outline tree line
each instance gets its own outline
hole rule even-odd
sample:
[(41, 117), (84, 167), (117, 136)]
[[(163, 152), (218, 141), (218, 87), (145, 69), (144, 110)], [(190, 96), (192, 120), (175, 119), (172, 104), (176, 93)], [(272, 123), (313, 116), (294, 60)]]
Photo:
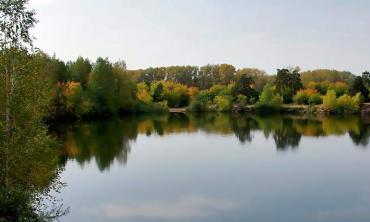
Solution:
[[(244, 106), (253, 105), (260, 112), (278, 111), (282, 104), (323, 105), (326, 110), (333, 113), (348, 113), (357, 112), (362, 102), (369, 100), (369, 89), (370, 77), (369, 72), (364, 72), (360, 77), (349, 72), (323, 69), (301, 72), (298, 67), (278, 69), (276, 74), (270, 75), (262, 70), (251, 68), (236, 69), (233, 65), (225, 64), (199, 66), (179, 66), (159, 67), (135, 70), (128, 70), (124, 61), (112, 63), (106, 58), (99, 58), (93, 63), (86, 58), (80, 57), (73, 61), (65, 62), (40, 52), (37, 57), (43, 61), (45, 74), (53, 86), (51, 91), (52, 101), (48, 108), (50, 117), (69, 117), (76, 118), (103, 115), (114, 115), (122, 113), (166, 111), (170, 108), (187, 107), (189, 111), (219, 111), (242, 110)], [(332, 97), (335, 92), (334, 99), (324, 99), (326, 95)]]

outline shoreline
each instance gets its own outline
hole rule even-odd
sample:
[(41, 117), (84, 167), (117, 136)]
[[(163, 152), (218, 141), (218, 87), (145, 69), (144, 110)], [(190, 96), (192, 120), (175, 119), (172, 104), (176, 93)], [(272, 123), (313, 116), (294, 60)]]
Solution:
[[(339, 115), (337, 114), (329, 114), (323, 107), (323, 105), (312, 105), (314, 106), (306, 105), (288, 104), (284, 104), (281, 106), (281, 110), (277, 113), (285, 114), (296, 113), (306, 114), (310, 113), (310, 107), (313, 109), (311, 114), (320, 114)], [(256, 113), (254, 105), (248, 105), (241, 108), (239, 107), (232, 107), (231, 111), (227, 111), (230, 112), (251, 113)], [(358, 113), (358, 114), (365, 115), (370, 117), (370, 103), (363, 103), (361, 107), (361, 109)], [(183, 113), (192, 112), (186, 110), (186, 106), (181, 108), (169, 108), (169, 113)], [(346, 114), (339, 114), (342, 115), (352, 115), (357, 113), (352, 113)], [(211, 110), (206, 112), (217, 112), (219, 111), (214, 111)]]

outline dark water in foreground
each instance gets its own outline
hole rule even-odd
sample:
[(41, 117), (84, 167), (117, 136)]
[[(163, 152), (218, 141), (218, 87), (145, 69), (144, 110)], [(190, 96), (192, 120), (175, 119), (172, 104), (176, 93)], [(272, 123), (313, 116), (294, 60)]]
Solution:
[(61, 180), (67, 184), (60, 195), (71, 209), (70, 213), (60, 220), (65, 221), (213, 221), (274, 221), (291, 222), (331, 221), (335, 222), (370, 221), (370, 147), (369, 143), (370, 127), (357, 116), (341, 118), (311, 118), (280, 116), (260, 117), (256, 116), (211, 114), (198, 116), (172, 115), (134, 116), (101, 122), (83, 123), (60, 127), (61, 136), (65, 142), (63, 160), (65, 167)]

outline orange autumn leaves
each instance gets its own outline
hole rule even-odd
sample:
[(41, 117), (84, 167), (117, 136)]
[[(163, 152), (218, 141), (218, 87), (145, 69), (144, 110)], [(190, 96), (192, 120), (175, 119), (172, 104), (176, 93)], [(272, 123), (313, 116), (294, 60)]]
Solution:
[(91, 104), (90, 100), (86, 95), (81, 85), (81, 83), (77, 82), (69, 81), (65, 83), (59, 82), (57, 84), (57, 88), (64, 104), (65, 111), (69, 113), (74, 113), (78, 115), (82, 115), (88, 112), (90, 108)]

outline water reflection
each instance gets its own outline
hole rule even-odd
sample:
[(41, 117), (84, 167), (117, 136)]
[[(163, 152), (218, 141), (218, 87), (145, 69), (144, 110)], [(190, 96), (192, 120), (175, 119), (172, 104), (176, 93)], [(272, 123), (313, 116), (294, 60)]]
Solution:
[(65, 154), (67, 158), (72, 157), (82, 165), (84, 162), (88, 162), (93, 158), (95, 159), (98, 167), (102, 170), (109, 168), (109, 167), (115, 159), (123, 164), (127, 162), (127, 154), (130, 152), (129, 141), (135, 139), (137, 135), (137, 132), (133, 132), (130, 125), (126, 124), (123, 124), (122, 120), (110, 120), (110, 121), (87, 123), (83, 123), (73, 126), (68, 127), (66, 134), (63, 136), (65, 141)]
[(159, 200), (158, 199), (141, 201), (136, 203), (115, 203), (105, 204), (92, 208), (86, 208), (82, 210), (84, 214), (94, 217), (102, 217), (108, 219), (123, 220), (139, 218), (142, 219), (149, 219), (170, 220), (189, 219), (203, 217), (207, 217), (218, 212), (236, 209), (239, 208), (239, 204), (233, 201), (213, 198), (197, 195), (189, 195), (187, 196), (179, 197), (174, 199), (166, 200), (167, 199)]
[(82, 167), (85, 163), (95, 160), (97, 165), (101, 171), (108, 170), (112, 163), (116, 161), (124, 165), (130, 152), (130, 143), (136, 140), (139, 135), (153, 136), (151, 135), (164, 136), (182, 133), (196, 133), (200, 132), (208, 134), (230, 135), (234, 135), (243, 145), (253, 141), (253, 135), (257, 132), (262, 132), (266, 139), (273, 138), (277, 151), (283, 151), (289, 149), (297, 149), (302, 137), (325, 137), (333, 135), (337, 136), (348, 134), (356, 146), (365, 147), (369, 144), (369, 125), (363, 123), (360, 116), (334, 117), (323, 116), (319, 117), (287, 116), (278, 115), (268, 116), (257, 116), (241, 114), (224, 114), (210, 113), (199, 115), (172, 114), (154, 115), (145, 115), (131, 116), (118, 119), (112, 119), (107, 121), (89, 122), (84, 122), (66, 126), (61, 126), (59, 129), (60, 136), (65, 140), (64, 159), (65, 163), (68, 159), (75, 159)]

